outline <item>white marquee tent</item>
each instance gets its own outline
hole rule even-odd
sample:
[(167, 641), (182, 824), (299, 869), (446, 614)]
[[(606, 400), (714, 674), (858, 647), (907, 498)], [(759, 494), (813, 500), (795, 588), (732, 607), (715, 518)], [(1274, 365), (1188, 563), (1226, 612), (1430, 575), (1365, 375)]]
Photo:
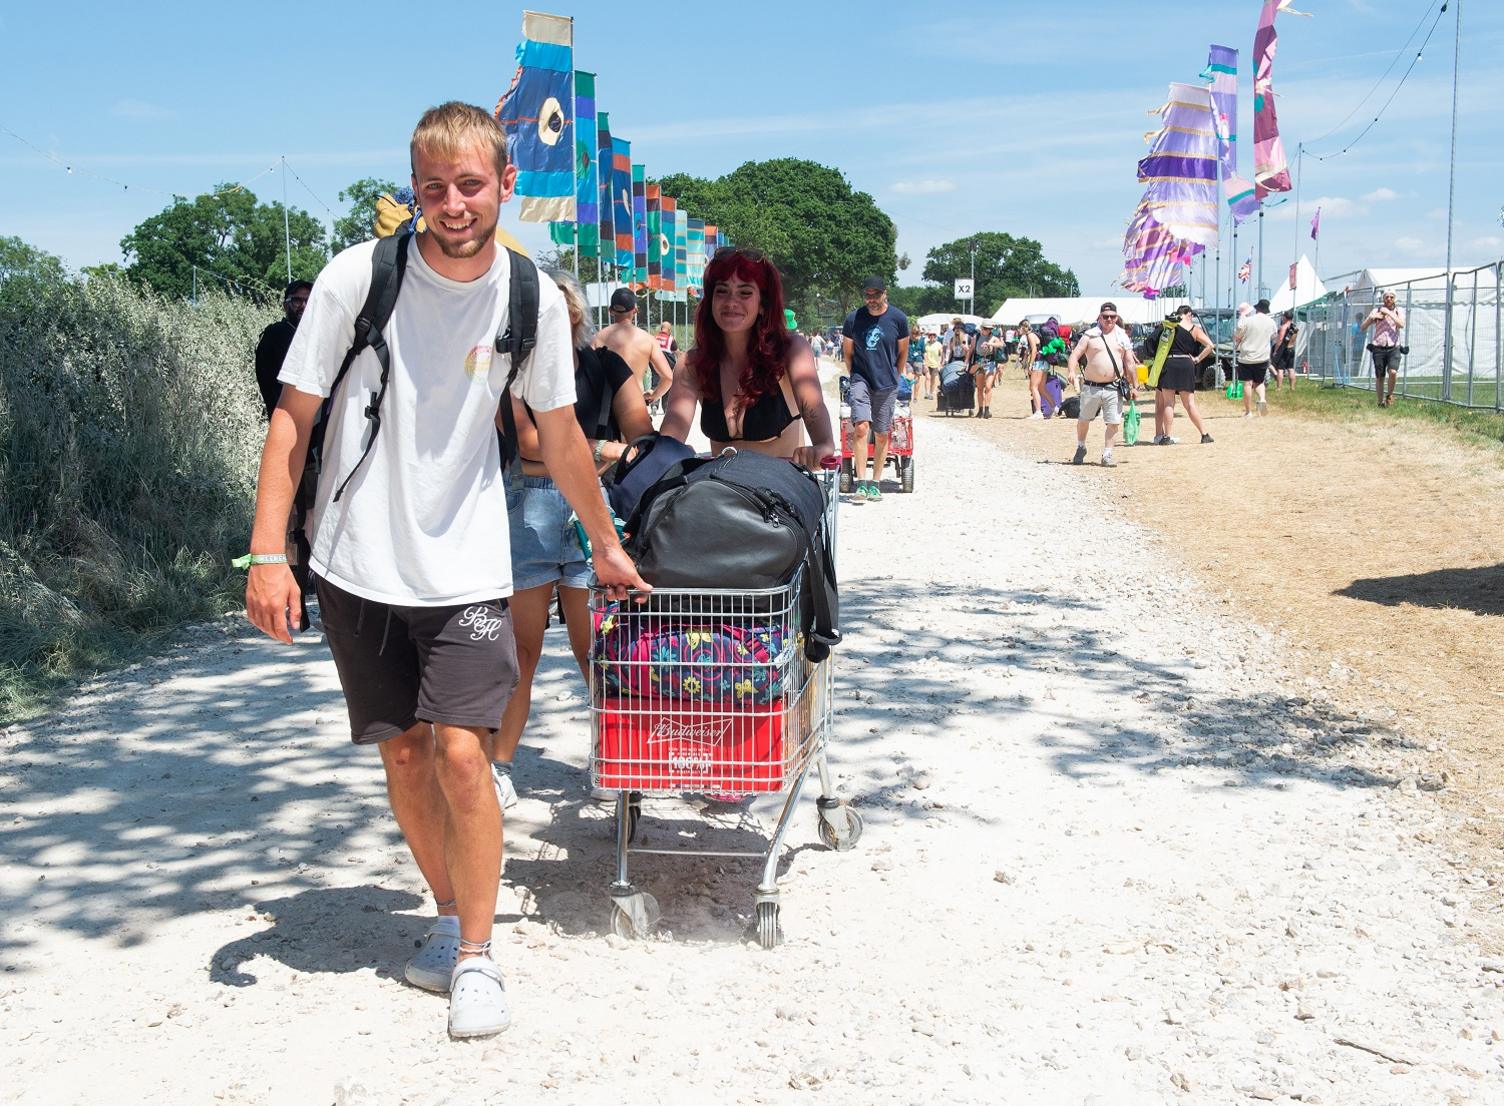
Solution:
[(951, 322), (958, 317), (965, 323), (979, 324), (983, 317), (973, 314), (954, 312), (928, 314), (912, 321), (923, 331), (942, 331), (950, 326)]
[(1014, 297), (1004, 302), (991, 316), (994, 322), (1004, 326), (1015, 326), (1023, 319), (1041, 319), (1054, 315), (1061, 323), (1073, 326), (1094, 321), (1103, 302), (1111, 302), (1116, 305), (1120, 318), (1126, 323), (1156, 323), (1187, 300), (1182, 298), (1166, 297), (1151, 299), (1126, 293), (1109, 294), (1094, 296), (1039, 298)]
[(1287, 279), (1282, 283), (1271, 299), (1271, 314), (1278, 315), (1284, 311), (1303, 306), (1321, 298), (1327, 294), (1327, 289), (1318, 277), (1314, 268), (1306, 256), (1302, 255), (1297, 264), (1296, 288), (1292, 291)]

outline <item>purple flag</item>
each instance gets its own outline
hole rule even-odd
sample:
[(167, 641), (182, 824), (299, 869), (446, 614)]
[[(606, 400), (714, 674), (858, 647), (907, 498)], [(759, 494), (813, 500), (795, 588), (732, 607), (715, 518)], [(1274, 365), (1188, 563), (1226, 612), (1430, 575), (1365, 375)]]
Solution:
[(1320, 222), (1321, 209), (1318, 207), (1311, 221), (1310, 228), (1310, 237), (1314, 240), (1318, 239)]

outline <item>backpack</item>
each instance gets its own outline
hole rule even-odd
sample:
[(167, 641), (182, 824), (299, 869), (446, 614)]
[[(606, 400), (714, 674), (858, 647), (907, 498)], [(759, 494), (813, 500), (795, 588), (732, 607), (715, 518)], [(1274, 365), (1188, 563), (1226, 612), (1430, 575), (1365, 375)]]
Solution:
[[(323, 469), (325, 436), (334, 399), (353, 362), (367, 347), (375, 352), (381, 366), (379, 388), (364, 411), (370, 429), (362, 453), (334, 491), (333, 501), (337, 503), (372, 449), (381, 427), (380, 411), (388, 385), (391, 357), (383, 333), (395, 307), (413, 238), (408, 222), (393, 235), (379, 239), (372, 256), (372, 278), (367, 297), (355, 320), (354, 340), (343, 359), (327, 397), (320, 406), (312, 428), (303, 472), (294, 495), (293, 525), (289, 535), (301, 554), (307, 549), (306, 522), (314, 504)], [(504, 429), (498, 432), (504, 471), (515, 455), (517, 435), (510, 397), (511, 387), (535, 346), (539, 308), (539, 276), (533, 261), (507, 249), (510, 264), (509, 305), (506, 328), (495, 337), (495, 350), (509, 357), (510, 368), (498, 407)]]
[[(837, 583), (830, 535), (824, 531), (826, 495), (816, 478), (786, 460), (748, 451), (729, 451), (711, 459), (694, 458), (679, 463), (643, 493), (626, 526), (626, 548), (644, 579), (657, 588), (728, 589), (749, 592), (786, 586), (802, 564), (805, 571), (799, 614), (806, 658), (818, 663), (839, 643)], [(747, 596), (748, 610), (758, 597)]]

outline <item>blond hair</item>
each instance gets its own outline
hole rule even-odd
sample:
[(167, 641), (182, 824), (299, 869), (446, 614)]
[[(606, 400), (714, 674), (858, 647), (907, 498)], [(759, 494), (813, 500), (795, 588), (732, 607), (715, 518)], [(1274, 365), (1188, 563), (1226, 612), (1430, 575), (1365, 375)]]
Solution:
[(590, 343), (595, 331), (586, 297), (579, 282), (570, 272), (552, 268), (545, 271), (559, 288), (572, 312), (580, 317), (580, 322), (572, 325), (572, 340), (575, 348), (582, 348)]
[(503, 174), (508, 164), (508, 158), (505, 132), (495, 118), (480, 107), (456, 101), (450, 101), (425, 111), (413, 133), (410, 144), (410, 156), (413, 174), (416, 178), (416, 163), (419, 153), (452, 160), (464, 148), (472, 145), (491, 146), (498, 177)]

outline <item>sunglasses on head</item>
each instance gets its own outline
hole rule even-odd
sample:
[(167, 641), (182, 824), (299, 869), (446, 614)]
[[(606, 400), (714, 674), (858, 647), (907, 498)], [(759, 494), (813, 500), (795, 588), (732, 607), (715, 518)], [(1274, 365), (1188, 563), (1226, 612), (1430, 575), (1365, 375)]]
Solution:
[(759, 249), (748, 247), (720, 247), (713, 256), (716, 259), (734, 257), (740, 257), (755, 263), (760, 263), (767, 260), (766, 255)]

